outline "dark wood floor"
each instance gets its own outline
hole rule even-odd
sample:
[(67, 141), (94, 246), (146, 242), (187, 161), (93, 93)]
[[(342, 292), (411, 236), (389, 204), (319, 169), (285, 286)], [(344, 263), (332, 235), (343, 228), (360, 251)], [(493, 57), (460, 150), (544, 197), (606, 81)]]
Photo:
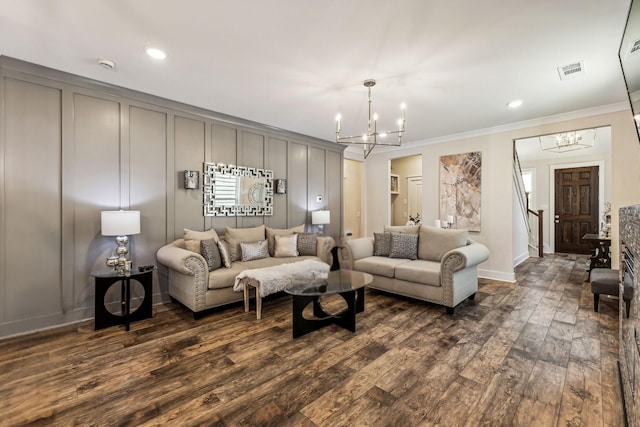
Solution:
[(91, 322), (0, 341), (0, 425), (178, 425), (335, 426), (528, 425), (535, 426), (624, 425), (617, 366), (618, 353), (617, 300), (602, 298), (599, 313), (593, 313), (592, 296), (586, 279), (586, 256), (550, 256), (527, 261), (517, 269), (517, 284), (483, 280), (474, 303), (465, 302), (449, 317), (442, 307), (367, 290), (365, 312), (358, 315), (357, 334), (333, 325), (295, 340), (291, 338), (290, 298), (283, 296), (265, 301), (261, 322), (237, 305), (220, 310), (197, 321), (177, 303), (154, 307), (154, 318), (134, 323), (129, 333), (118, 326), (94, 332)]

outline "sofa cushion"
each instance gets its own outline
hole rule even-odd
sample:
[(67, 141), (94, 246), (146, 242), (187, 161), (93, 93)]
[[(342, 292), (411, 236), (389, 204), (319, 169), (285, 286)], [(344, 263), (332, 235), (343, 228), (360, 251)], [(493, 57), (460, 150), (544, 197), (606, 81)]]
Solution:
[(233, 262), (241, 259), (241, 252), (240, 243), (250, 243), (265, 240), (265, 225), (260, 225), (260, 226), (248, 228), (235, 228), (225, 227), (225, 237), (228, 244), (229, 254)]
[(216, 239), (210, 239), (206, 240), (200, 240), (200, 251), (208, 266), (208, 271), (212, 271), (222, 267), (222, 258), (217, 244)]
[(371, 238), (359, 238), (357, 239), (349, 240), (345, 242), (349, 247), (352, 254), (354, 260), (356, 260), (367, 257), (373, 256), (374, 252), (374, 240)]
[(318, 254), (317, 245), (318, 237), (317, 233), (297, 233), (297, 249), (300, 255), (309, 255), (314, 256)]
[(185, 247), (185, 249), (201, 254), (200, 241), (205, 240), (214, 239), (216, 242), (220, 239), (217, 233), (214, 229), (210, 229), (205, 231), (197, 231), (184, 228), (183, 231), (183, 236)]
[(418, 234), (420, 230), (420, 225), (406, 225), (404, 226), (384, 226), (383, 231), (386, 232), (396, 233), (409, 234)]
[(274, 256), (279, 258), (284, 257), (296, 257), (300, 254), (297, 249), (297, 243), (298, 235), (296, 234), (286, 236), (280, 235), (273, 236), (275, 237), (275, 247)]
[(444, 229), (428, 226), (422, 226), (420, 233), (418, 251), (418, 258), (425, 260), (440, 262), (446, 252), (461, 247), (466, 246), (468, 238), (468, 230)]
[(413, 234), (391, 233), (391, 250), (389, 254), (389, 258), (404, 258), (412, 260), (417, 259), (418, 247), (418, 234)]
[(265, 258), (269, 257), (268, 244), (267, 239), (256, 242), (248, 243), (244, 242), (240, 243), (241, 251), (241, 257), (242, 261), (248, 261), (252, 260)]
[(269, 242), (269, 251), (272, 257), (275, 253), (275, 236), (278, 235), (284, 236), (291, 235), (295, 233), (303, 233), (305, 226), (303, 223), (302, 225), (286, 229), (278, 229), (266, 227), (266, 237)]
[(401, 258), (391, 258), (385, 257), (371, 256), (354, 261), (354, 270), (391, 278), (394, 277), (396, 267), (403, 264), (411, 261)]
[(440, 274), (440, 263), (438, 262), (422, 260), (414, 260), (397, 266), (395, 270), (395, 278), (398, 279), (421, 284), (441, 287)]
[(374, 233), (374, 256), (389, 256), (391, 249), (391, 232), (385, 232), (383, 233)]

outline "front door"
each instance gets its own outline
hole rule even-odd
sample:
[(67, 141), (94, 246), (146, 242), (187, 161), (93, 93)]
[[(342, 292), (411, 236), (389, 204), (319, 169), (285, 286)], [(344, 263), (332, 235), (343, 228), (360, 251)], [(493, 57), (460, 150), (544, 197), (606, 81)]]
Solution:
[(599, 181), (598, 176), (599, 170), (598, 166), (583, 167), (555, 170), (555, 213), (554, 217), (555, 227), (555, 252), (565, 253), (590, 254), (590, 246), (582, 241), (582, 237), (588, 233), (598, 233), (599, 229), (598, 218), (598, 196), (599, 192), (598, 185)]

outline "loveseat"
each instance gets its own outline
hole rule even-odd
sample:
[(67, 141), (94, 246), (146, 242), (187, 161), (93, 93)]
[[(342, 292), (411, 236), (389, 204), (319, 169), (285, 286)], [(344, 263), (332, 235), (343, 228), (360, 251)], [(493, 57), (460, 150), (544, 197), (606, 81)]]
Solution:
[[(189, 308), (197, 320), (208, 309), (243, 300), (243, 292), (233, 292), (234, 279), (243, 270), (267, 267), (309, 259), (315, 259), (332, 264), (331, 250), (335, 243), (332, 237), (317, 236), (313, 233), (304, 233), (304, 225), (287, 229), (276, 229), (262, 226), (247, 228), (226, 228), (224, 236), (219, 236), (213, 229), (202, 232), (184, 229), (184, 237), (162, 247), (157, 252), (157, 261), (168, 268), (168, 292), (172, 299), (177, 301)], [(305, 238), (306, 248), (297, 246), (290, 248), (294, 253), (276, 252), (280, 248), (276, 244), (289, 238), (295, 234), (296, 238), (298, 244)], [(220, 257), (218, 264), (212, 268), (212, 252), (220, 251), (213, 258)], [(251, 248), (250, 256), (243, 258), (245, 248)], [(261, 244), (265, 246), (263, 251), (257, 250)], [(268, 253), (264, 253), (268, 247)]]
[(369, 273), (374, 276), (374, 280), (368, 287), (439, 304), (445, 306), (447, 313), (453, 314), (455, 307), (467, 298), (473, 299), (478, 289), (477, 265), (489, 258), (489, 251), (487, 247), (470, 239), (466, 230), (443, 229), (434, 227), (415, 225), (417, 226), (386, 226), (382, 233), (374, 233), (374, 237), (367, 237), (344, 240), (342, 246), (338, 251), (341, 268)]

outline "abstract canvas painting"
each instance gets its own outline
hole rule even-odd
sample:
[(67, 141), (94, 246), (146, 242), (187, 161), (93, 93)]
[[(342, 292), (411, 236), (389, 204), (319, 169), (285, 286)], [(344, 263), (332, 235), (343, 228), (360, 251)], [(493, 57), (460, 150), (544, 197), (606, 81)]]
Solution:
[(464, 229), (471, 231), (480, 231), (481, 219), (481, 173), (482, 167), (481, 152), (468, 152), (470, 153), (440, 156), (440, 218), (447, 219), (450, 215), (454, 217), (453, 228)]

